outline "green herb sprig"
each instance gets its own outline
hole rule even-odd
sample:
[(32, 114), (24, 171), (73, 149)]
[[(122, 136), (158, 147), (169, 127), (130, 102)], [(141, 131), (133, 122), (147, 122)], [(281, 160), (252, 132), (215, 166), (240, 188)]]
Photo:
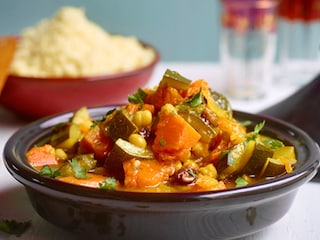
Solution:
[(248, 184), (248, 183), (244, 178), (239, 176), (235, 181), (236, 185), (236, 187), (241, 187), (249, 185)]
[(45, 176), (49, 177), (54, 178), (58, 177), (60, 174), (59, 169), (56, 167), (54, 167), (46, 165), (40, 170), (39, 174)]
[(138, 88), (136, 93), (128, 96), (128, 100), (130, 103), (134, 103), (142, 105), (144, 104), (144, 98), (148, 95), (140, 88)]
[(259, 134), (265, 125), (265, 121), (264, 121), (260, 123), (255, 126), (253, 131), (247, 134), (246, 139), (248, 141), (252, 140), (256, 140)]
[(0, 231), (10, 234), (15, 235), (18, 237), (22, 235), (31, 225), (31, 221), (18, 222), (15, 220), (9, 220), (4, 219), (0, 220)]
[(192, 107), (196, 107), (200, 106), (203, 102), (201, 91), (201, 90), (191, 98), (188, 102), (191, 108)]
[(99, 187), (100, 189), (109, 190), (116, 190), (116, 188), (117, 180), (113, 177), (107, 177), (104, 181), (99, 183)]
[(86, 168), (82, 167), (76, 159), (72, 159), (71, 162), (69, 159), (69, 162), (74, 172), (74, 176), (77, 178), (85, 179), (86, 177)]

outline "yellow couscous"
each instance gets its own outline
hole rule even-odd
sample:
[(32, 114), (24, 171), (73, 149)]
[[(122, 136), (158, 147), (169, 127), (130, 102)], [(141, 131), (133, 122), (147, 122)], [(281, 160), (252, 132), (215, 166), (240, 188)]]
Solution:
[(151, 62), (156, 55), (152, 49), (144, 47), (138, 39), (132, 36), (123, 36), (110, 34), (96, 24), (88, 20), (86, 17), (84, 9), (73, 7), (62, 7), (52, 18), (42, 20), (33, 27), (29, 27), (22, 32), (11, 66), (10, 72), (15, 75), (37, 77), (59, 77), (66, 76), (70, 77), (83, 76), (90, 76), (122, 72), (136, 69), (144, 66)]

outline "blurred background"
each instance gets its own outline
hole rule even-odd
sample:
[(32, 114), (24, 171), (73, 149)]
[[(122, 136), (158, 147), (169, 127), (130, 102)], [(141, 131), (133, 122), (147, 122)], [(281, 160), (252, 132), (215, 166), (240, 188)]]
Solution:
[(109, 0), (96, 0), (92, 1), (82, 0), (30, 0), (26, 1), (16, 0), (0, 0), (0, 35), (18, 34), (26, 27), (33, 26), (41, 19), (51, 17), (60, 7), (69, 5), (83, 7), (85, 8), (87, 17), (101, 26), (107, 31), (113, 33), (118, 33), (126, 35), (134, 35), (143, 40), (150, 43), (159, 49), (163, 61), (218, 61), (219, 57), (219, 45), (220, 7), (219, 0), (203, 0), (199, 1), (189, 0), (181, 0), (177, 1), (165, 0), (158, 1), (142, 0), (129, 1)]
[[(49, 18), (63, 6), (76, 6), (85, 8), (87, 17), (92, 21), (103, 27), (107, 31), (113, 33), (118, 33), (126, 35), (133, 35), (155, 46), (161, 52), (161, 61), (219, 61), (220, 16), (221, 8), (220, 0), (203, 0), (199, 1), (187, 0), (172, 1), (168, 0), (155, 1), (145, 0), (126, 1), (112, 0), (96, 0), (92, 1), (80, 0), (30, 0), (26, 1), (16, 0), (0, 0), (0, 35), (18, 34), (26, 27), (33, 26), (40, 20), (44, 18)], [(310, 44), (307, 44), (305, 38), (306, 33), (304, 27), (298, 26), (291, 41), (294, 46), (290, 49), (295, 49), (294, 54), (302, 54), (306, 45), (313, 45), (308, 49), (315, 54), (319, 55), (320, 29), (320, 22), (317, 20), (317, 26), (313, 26), (311, 37)], [(285, 3), (289, 4), (287, 9), (293, 14), (305, 11), (302, 4), (315, 10), (318, 17), (320, 10), (320, 0), (281, 0)], [(277, 44), (279, 45), (279, 37), (287, 35), (284, 28), (292, 30), (281, 23), (277, 26), (278, 40)], [(275, 58), (276, 62), (279, 58), (279, 46), (278, 46)]]

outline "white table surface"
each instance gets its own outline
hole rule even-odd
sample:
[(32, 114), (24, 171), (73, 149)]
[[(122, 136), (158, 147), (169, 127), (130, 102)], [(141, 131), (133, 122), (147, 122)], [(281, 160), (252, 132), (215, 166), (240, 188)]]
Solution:
[[(0, 106), (0, 207), (0, 219), (13, 219), (19, 221), (31, 221), (31, 228), (21, 236), (18, 237), (0, 232), (0, 239), (18, 239), (22, 240), (27, 239), (40, 240), (69, 239), (75, 239), (71, 234), (48, 223), (39, 216), (33, 209), (28, 199), (25, 191), (22, 185), (15, 180), (7, 171), (4, 166), (2, 152), (7, 139), (17, 130), (22, 127), (26, 123), (13, 114), (6, 110)], [(310, 240), (320, 239), (320, 229), (319, 225), (320, 209), (320, 183), (315, 183), (311, 182), (300, 187), (294, 202), (291, 208), (287, 214), (275, 224), (258, 233), (242, 239), (276, 240), (281, 239), (299, 240), (304, 239)], [(223, 92), (223, 83), (219, 66), (213, 63), (174, 63), (161, 63), (157, 66), (148, 86), (154, 86), (158, 82), (166, 68), (178, 71), (183, 75), (193, 80), (201, 78), (205, 79), (209, 82), (212, 89)], [(285, 98), (297, 90), (298, 86), (291, 86), (279, 87), (279, 84), (271, 84), (269, 93), (264, 99), (252, 101), (239, 101), (231, 99), (231, 103), (234, 109), (250, 112), (257, 112)]]

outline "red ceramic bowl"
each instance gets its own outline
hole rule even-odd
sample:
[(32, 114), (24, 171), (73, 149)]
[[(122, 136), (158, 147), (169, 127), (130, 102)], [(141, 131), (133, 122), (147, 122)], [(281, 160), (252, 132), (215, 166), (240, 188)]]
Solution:
[(69, 78), (40, 78), (17, 76), (10, 75), (0, 97), (0, 103), (7, 108), (18, 114), (28, 118), (38, 118), (66, 111), (73, 111), (83, 106), (91, 107), (95, 106), (115, 104), (121, 104), (127, 102), (128, 95), (134, 93), (138, 87), (144, 86), (147, 82), (160, 58), (158, 51), (149, 45), (143, 44), (147, 47), (154, 49), (156, 55), (154, 60), (148, 65), (136, 70), (120, 73), (101, 76)]

